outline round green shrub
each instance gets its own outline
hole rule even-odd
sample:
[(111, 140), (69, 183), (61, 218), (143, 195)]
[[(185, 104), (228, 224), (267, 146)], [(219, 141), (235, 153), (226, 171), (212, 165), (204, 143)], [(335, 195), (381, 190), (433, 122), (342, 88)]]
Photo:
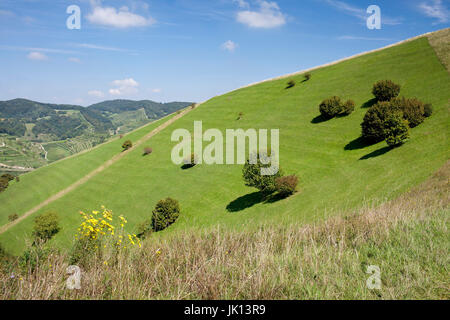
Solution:
[(55, 234), (59, 232), (60, 229), (59, 224), (59, 218), (57, 214), (53, 212), (47, 212), (36, 217), (34, 221), (33, 234), (36, 240), (43, 242), (47, 241), (52, 238)]
[(394, 98), (398, 96), (400, 92), (400, 85), (396, 84), (390, 80), (381, 80), (374, 84), (372, 91), (373, 95), (375, 96), (378, 101), (389, 101)]
[(363, 121), (361, 125), (362, 129), (362, 137), (370, 142), (379, 142), (385, 140), (384, 126), (384, 122), (387, 117), (393, 112), (390, 102), (379, 102), (369, 108), (364, 117)]
[(425, 112), (424, 107), (424, 103), (419, 100), (415, 98), (407, 98), (403, 97), (401, 98), (397, 98), (390, 101), (392, 110), (398, 110), (402, 111), (404, 119), (408, 121), (409, 127), (413, 128), (417, 126), (423, 122), (425, 118), (424, 114)]
[(350, 114), (354, 111), (355, 107), (355, 102), (352, 100), (347, 100), (341, 107), (341, 114), (345, 115), (349, 115)]
[(319, 110), (322, 116), (327, 119), (331, 119), (337, 115), (341, 112), (341, 100), (338, 96), (333, 96), (333, 97), (323, 100), (319, 106)]
[(386, 118), (384, 122), (386, 143), (390, 146), (393, 147), (399, 146), (406, 142), (409, 138), (409, 130), (408, 121), (403, 118), (403, 114), (400, 112), (396, 112), (391, 114)]
[[(268, 162), (268, 155), (262, 155), (262, 156), (258, 155), (253, 155), (248, 159), (243, 168), (242, 174), (246, 185), (252, 187), (256, 188), (265, 194), (270, 194), (276, 191), (277, 188), (275, 180), (282, 176), (281, 170), (279, 167), (277, 172), (272, 175), (262, 175), (261, 170), (263, 168), (270, 168), (272, 164), (264, 164)], [(261, 160), (262, 158), (266, 158), (262, 161)], [(250, 161), (251, 158), (255, 161)]]
[(278, 193), (282, 196), (289, 196), (295, 193), (298, 182), (298, 177), (295, 175), (288, 175), (290, 176), (285, 176), (277, 178), (276, 179), (275, 181), (276, 185), (276, 189)]
[(172, 224), (178, 219), (180, 212), (180, 207), (178, 201), (168, 197), (168, 198), (158, 201), (155, 208), (152, 213), (152, 227), (153, 231), (159, 231), (163, 230)]
[(125, 151), (129, 149), (133, 146), (132, 142), (129, 140), (128, 140), (124, 142), (122, 146), (122, 147), (124, 150)]

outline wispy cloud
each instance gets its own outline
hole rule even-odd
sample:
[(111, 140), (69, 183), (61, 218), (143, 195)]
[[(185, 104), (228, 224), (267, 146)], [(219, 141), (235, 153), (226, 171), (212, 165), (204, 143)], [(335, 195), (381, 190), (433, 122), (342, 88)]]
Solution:
[(433, 0), (430, 2), (425, 2), (420, 4), (419, 7), (420, 11), (427, 16), (433, 18), (437, 19), (437, 22), (434, 24), (445, 23), (449, 22), (450, 18), (450, 12), (445, 6), (441, 0)]
[(114, 47), (104, 46), (92, 44), (82, 43), (77, 43), (72, 45), (81, 48), (93, 49), (98, 50), (110, 51), (125, 52), (130, 51), (125, 49)]
[(394, 39), (386, 38), (379, 38), (365, 37), (346, 35), (342, 36), (336, 38), (339, 40), (356, 40), (373, 41), (395, 41)]
[(32, 52), (30, 52), (27, 56), (28, 59), (38, 61), (48, 60), (48, 57), (44, 54), (40, 52), (34, 51)]
[(259, 9), (255, 11), (247, 10), (241, 11), (237, 13), (237, 21), (250, 27), (255, 28), (264, 28), (266, 29), (278, 27), (286, 24), (286, 17), (281, 11), (277, 3), (276, 2), (262, 1), (258, 1)]
[(78, 54), (78, 52), (74, 51), (58, 49), (49, 48), (33, 47), (26, 47), (8, 46), (0, 46), (0, 48), (5, 50), (24, 51), (35, 51), (48, 53), (65, 54)]
[[(326, 3), (335, 8), (347, 14), (355, 17), (365, 22), (368, 16), (368, 15), (365, 9), (354, 6), (342, 1), (334, 0), (325, 0)], [(382, 14), (382, 24), (391, 25), (398, 25), (402, 23), (402, 18), (393, 18), (386, 15)]]
[(229, 40), (225, 42), (224, 42), (221, 46), (222, 49), (230, 52), (234, 52), (238, 46), (238, 44), (230, 40)]
[(96, 1), (91, 1), (92, 8), (92, 12), (87, 15), (86, 17), (89, 22), (100, 25), (118, 28), (143, 27), (151, 25), (157, 22), (153, 17), (145, 17), (141, 15), (131, 12), (128, 7), (124, 6), (118, 9), (111, 7), (102, 7), (100, 2)]
[(112, 95), (117, 95), (115, 96), (122, 95), (127, 95), (137, 93), (138, 91), (137, 87), (139, 86), (139, 83), (132, 78), (128, 78), (126, 79), (113, 81), (112, 84), (115, 88), (110, 89), (109, 92)]

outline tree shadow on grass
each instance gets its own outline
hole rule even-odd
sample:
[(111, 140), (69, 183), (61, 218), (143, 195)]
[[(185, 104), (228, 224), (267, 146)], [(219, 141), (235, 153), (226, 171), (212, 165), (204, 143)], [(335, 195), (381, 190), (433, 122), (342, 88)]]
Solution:
[(375, 104), (377, 103), (377, 99), (375, 98), (373, 98), (369, 100), (364, 103), (361, 107), (362, 108), (369, 108)]
[(244, 210), (253, 206), (259, 203), (273, 203), (289, 197), (287, 196), (281, 195), (277, 193), (275, 194), (266, 194), (259, 192), (254, 192), (240, 197), (234, 200), (227, 205), (226, 209), (230, 212), (236, 212)]
[(244, 210), (264, 201), (264, 197), (263, 193), (259, 192), (254, 192), (240, 197), (232, 201), (227, 205), (226, 209), (230, 212), (236, 212)]
[(365, 160), (376, 157), (380, 156), (392, 150), (392, 147), (387, 146), (380, 149), (374, 151), (360, 158), (360, 160)]
[(272, 195), (271, 195), (266, 198), (264, 202), (267, 203), (273, 203), (284, 199), (289, 198), (290, 195), (284, 195), (277, 193)]
[(324, 122), (328, 120), (330, 120), (330, 119), (323, 116), (324, 115), (320, 115), (311, 120), (311, 121), (312, 124), (316, 124)]
[(344, 148), (344, 150), (351, 150), (362, 149), (369, 146), (375, 144), (371, 142), (369, 142), (361, 136), (357, 138), (348, 143)]
[(182, 170), (186, 170), (194, 167), (196, 165), (194, 164), (183, 164), (181, 167)]

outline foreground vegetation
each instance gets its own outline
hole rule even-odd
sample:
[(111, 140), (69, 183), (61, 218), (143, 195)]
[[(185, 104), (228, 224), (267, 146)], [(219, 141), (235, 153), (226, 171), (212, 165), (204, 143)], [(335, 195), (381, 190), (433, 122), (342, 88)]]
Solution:
[[(24, 259), (12, 259), (4, 263), (0, 275), (0, 299), (449, 299), (450, 284), (448, 274), (450, 244), (448, 240), (450, 189), (450, 163), (448, 163), (419, 187), (394, 200), (376, 207), (367, 207), (353, 214), (332, 218), (322, 223), (300, 226), (283, 226), (265, 225), (253, 231), (231, 231), (220, 228), (201, 234), (186, 232), (164, 239), (151, 238), (144, 241), (141, 249), (137, 246), (120, 252), (114, 260), (94, 259), (82, 268), (81, 286), (79, 290), (66, 289), (66, 270), (69, 265), (69, 254), (61, 254), (55, 249), (37, 248)], [(381, 289), (369, 290), (366, 284), (368, 277), (367, 268), (372, 265), (379, 266), (381, 273)]]

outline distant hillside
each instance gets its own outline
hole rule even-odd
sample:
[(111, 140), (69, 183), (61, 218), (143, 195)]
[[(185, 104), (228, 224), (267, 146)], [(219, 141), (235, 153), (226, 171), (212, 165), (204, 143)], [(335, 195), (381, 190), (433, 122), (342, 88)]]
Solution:
[(176, 111), (189, 105), (189, 102), (182, 102), (160, 103), (148, 100), (142, 101), (120, 100), (106, 101), (87, 107), (75, 105), (42, 103), (25, 99), (15, 99), (7, 101), (0, 101), (0, 145), (6, 144), (0, 151), (0, 163), (10, 166), (20, 166), (36, 168), (48, 163), (90, 148), (105, 141), (114, 134), (123, 134)]
[(180, 102), (160, 103), (149, 100), (136, 101), (130, 100), (110, 100), (91, 105), (87, 108), (94, 110), (97, 110), (102, 112), (115, 113), (120, 113), (130, 111), (135, 111), (141, 109), (141, 108), (145, 109), (147, 117), (151, 118), (163, 116), (178, 110), (187, 106), (191, 103), (189, 102)]

